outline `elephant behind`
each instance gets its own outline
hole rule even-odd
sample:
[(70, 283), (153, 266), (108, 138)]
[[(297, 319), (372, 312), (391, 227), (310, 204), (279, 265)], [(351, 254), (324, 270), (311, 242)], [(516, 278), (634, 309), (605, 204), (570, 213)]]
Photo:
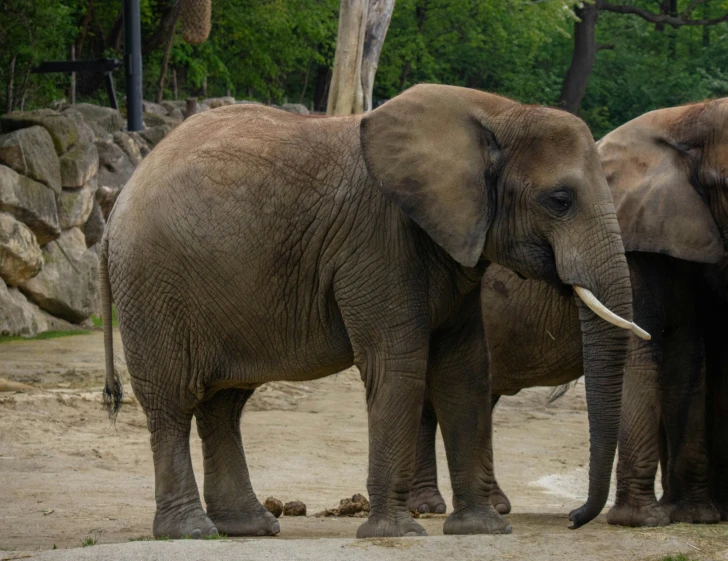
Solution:
[[(257, 502), (245, 464), (239, 420), (245, 403), (257, 386), (272, 380), (306, 380), (329, 375), (356, 363), (363, 376), (369, 415), (369, 518), (358, 530), (359, 537), (425, 534), (407, 510), (423, 396), (426, 388), (441, 421), (458, 508), (445, 520), (445, 533), (510, 533), (510, 525), (490, 506), (490, 388), (480, 302), (482, 273), (491, 261), (562, 287), (577, 285), (604, 303), (590, 306), (624, 316), (613, 320), (632, 329), (629, 275), (614, 210), (591, 134), (580, 119), (556, 110), (525, 106), (498, 96), (451, 86), (423, 85), (412, 88), (364, 116), (312, 119), (258, 106), (228, 106), (192, 117), (165, 138), (138, 168), (113, 208), (102, 243), (101, 280), (107, 361), (107, 394), (113, 411), (120, 397), (111, 348), (111, 296), (115, 300), (132, 387), (148, 419), (155, 469), (155, 536), (266, 535), (279, 533), (279, 523)], [(583, 304), (579, 309), (584, 330), (612, 348), (588, 397), (592, 421), (592, 476), (587, 504), (569, 515), (575, 527), (589, 521), (604, 507), (617, 438), (623, 369), (628, 332), (602, 320)], [(205, 511), (201, 504), (190, 461), (189, 430), (194, 415), (203, 446)]]
[[(601, 161), (613, 195), (630, 269), (635, 321), (652, 334), (652, 341), (631, 339), (624, 384), (619, 450), (617, 503), (607, 516), (610, 523), (635, 526), (687, 522), (716, 522), (728, 515), (728, 353), (724, 351), (728, 328), (725, 323), (728, 276), (724, 251), (728, 222), (726, 182), (728, 178), (728, 99), (650, 112), (616, 129), (598, 143)], [(494, 264), (486, 271), (482, 286), (483, 315), (490, 349), (494, 400), (532, 386), (558, 386), (585, 376), (587, 387), (599, 372), (594, 372), (574, 297), (542, 282), (521, 279), (509, 270)], [(422, 421), (416, 473), (409, 505), (415, 510), (444, 512), (444, 501), (437, 491), (434, 452), (436, 415), (426, 402)], [(495, 483), (490, 498), (500, 513), (509, 512), (511, 503)], [(658, 457), (662, 456), (664, 496), (659, 504), (653, 492)], [(596, 356), (610, 350), (602, 345)], [(711, 389), (706, 407), (706, 385)]]

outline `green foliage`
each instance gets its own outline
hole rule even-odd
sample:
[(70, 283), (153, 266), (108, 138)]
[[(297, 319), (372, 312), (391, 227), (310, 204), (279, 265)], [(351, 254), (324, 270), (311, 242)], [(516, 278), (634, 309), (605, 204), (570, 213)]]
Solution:
[(12, 336), (0, 336), (0, 344), (5, 343), (19, 341), (40, 340), (44, 340), (79, 335), (86, 335), (92, 333), (91, 331), (78, 329), (80, 330), (56, 331), (46, 331), (32, 337)]
[(93, 537), (88, 537), (81, 540), (81, 545), (82, 547), (86, 547), (93, 546), (97, 544), (97, 538)]
[(691, 561), (691, 560), (687, 555), (683, 554), (678, 554), (676, 555), (672, 555), (665, 557), (664, 557), (662, 561)]
[[(572, 55), (576, 0), (398, 0), (380, 59), (374, 92), (375, 100), (385, 100), (418, 82), (450, 83), (491, 91), (528, 103), (556, 105)], [(337, 34), (339, 0), (213, 0), (211, 39), (198, 47), (183, 43), (179, 29), (173, 37), (163, 94), (164, 98), (177, 97), (234, 95), (238, 98), (280, 103), (287, 101), (325, 106)], [(601, 11), (597, 23), (598, 53), (580, 113), (598, 137), (626, 121), (651, 109), (728, 95), (728, 23), (707, 27), (660, 27), (636, 16)], [(104, 55), (123, 59), (123, 35), (120, 31), (122, 0), (94, 1), (88, 13), (89, 0), (0, 0), (0, 84), (8, 84), (10, 63), (15, 58), (13, 108), (42, 106), (66, 94), (70, 79), (64, 75), (31, 75), (28, 68), (42, 60), (66, 59), (74, 42), (84, 46), (77, 58), (93, 59)], [(161, 25), (177, 0), (141, 0), (145, 99), (156, 98), (166, 41)], [(78, 100), (107, 103), (101, 80), (79, 76)], [(708, 0), (696, 5), (692, 18), (715, 18), (728, 11), (728, 0)], [(635, 6), (655, 12), (660, 4), (652, 0), (613, 0), (619, 4)], [(0, 113), (7, 108), (8, 87), (0, 90)], [(124, 72), (114, 74), (118, 90), (123, 93)], [(678, 0), (678, 14), (693, 4), (692, 0)]]
[[(95, 328), (103, 328), (103, 321), (100, 315), (91, 315), (91, 319)], [(118, 317), (116, 308), (112, 305), (112, 327), (118, 327)]]

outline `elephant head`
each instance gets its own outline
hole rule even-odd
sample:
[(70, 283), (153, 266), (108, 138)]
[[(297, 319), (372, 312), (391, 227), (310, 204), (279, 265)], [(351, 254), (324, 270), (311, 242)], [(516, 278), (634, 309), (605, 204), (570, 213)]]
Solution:
[(585, 366), (591, 373), (586, 383), (591, 436), (589, 497), (586, 503), (569, 516), (575, 528), (596, 517), (606, 503), (618, 432), (623, 368), (627, 349), (627, 332), (599, 319), (596, 314), (617, 325), (639, 331), (631, 322), (631, 290), (627, 263), (612, 200), (593, 139), (586, 125), (573, 115), (558, 110), (523, 105), (495, 95), (451, 86), (422, 85), (412, 88), (364, 117), (361, 123), (361, 145), (368, 170), (386, 195), (460, 264), (473, 267), (481, 258), (496, 262), (530, 278), (542, 279), (561, 287), (574, 287), (582, 299), (580, 314), (585, 344)]

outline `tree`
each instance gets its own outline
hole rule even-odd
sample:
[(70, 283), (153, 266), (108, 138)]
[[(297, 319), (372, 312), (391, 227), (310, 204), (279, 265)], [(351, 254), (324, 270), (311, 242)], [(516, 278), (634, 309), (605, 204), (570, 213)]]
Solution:
[[(654, 25), (658, 31), (663, 31), (666, 25), (676, 29), (685, 26), (709, 26), (728, 21), (728, 10), (715, 17), (692, 18), (693, 14), (700, 5), (707, 6), (710, 0), (691, 0), (682, 12), (678, 11), (678, 0), (662, 0), (659, 4), (659, 14), (641, 6), (621, 4), (613, 4), (604, 0), (587, 0), (576, 12), (577, 19), (574, 24), (574, 46), (571, 62), (562, 86), (559, 105), (572, 113), (578, 112), (585, 94), (599, 48), (596, 41), (596, 26), (599, 12), (609, 12), (637, 16)], [(675, 55), (674, 37), (670, 44), (670, 49)]]
[(341, 0), (340, 6), (339, 21), (333, 70), (328, 99), (327, 111), (328, 115), (348, 115), (370, 110), (373, 105), (372, 98), (375, 76), (381, 51), (394, 8), (394, 0)]

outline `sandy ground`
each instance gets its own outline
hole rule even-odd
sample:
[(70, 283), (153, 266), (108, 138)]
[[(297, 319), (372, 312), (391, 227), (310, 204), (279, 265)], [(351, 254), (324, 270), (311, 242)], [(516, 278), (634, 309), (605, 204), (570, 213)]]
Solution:
[[(154, 508), (154, 485), (152, 459), (144, 415), (134, 400), (127, 398), (115, 426), (111, 426), (99, 402), (103, 379), (103, 349), (101, 333), (48, 340), (0, 344), (0, 378), (33, 386), (34, 391), (0, 391), (0, 560), (34, 557), (40, 550), (78, 548), (84, 538), (95, 538), (99, 545), (90, 548), (42, 553), (42, 559), (119, 559), (145, 552), (144, 559), (193, 559), (249, 558), (324, 559), (365, 557), (377, 551), (376, 558), (417, 558), (458, 554), (460, 558), (499, 559), (661, 559), (669, 554), (684, 552), (692, 559), (728, 560), (728, 523), (712, 526), (675, 525), (660, 529), (624, 529), (607, 526), (603, 516), (578, 531), (566, 530), (566, 514), (584, 500), (587, 487), (588, 432), (582, 383), (555, 404), (547, 405), (548, 388), (533, 389), (500, 401), (495, 414), (496, 476), (513, 503), (511, 536), (352, 541), (361, 519), (319, 518), (311, 515), (337, 505), (340, 499), (366, 490), (367, 430), (363, 389), (356, 369), (306, 384), (273, 383), (256, 392), (243, 416), (243, 436), (253, 485), (261, 501), (271, 495), (283, 501), (300, 500), (307, 504), (309, 517), (281, 518), (281, 533), (277, 538), (204, 542), (128, 542), (150, 534)], [(438, 436), (439, 480), (444, 497), (451, 497), (443, 445)], [(420, 519), (431, 536), (442, 535), (443, 515)], [(195, 472), (201, 474), (200, 442), (194, 431), (191, 440)]]

